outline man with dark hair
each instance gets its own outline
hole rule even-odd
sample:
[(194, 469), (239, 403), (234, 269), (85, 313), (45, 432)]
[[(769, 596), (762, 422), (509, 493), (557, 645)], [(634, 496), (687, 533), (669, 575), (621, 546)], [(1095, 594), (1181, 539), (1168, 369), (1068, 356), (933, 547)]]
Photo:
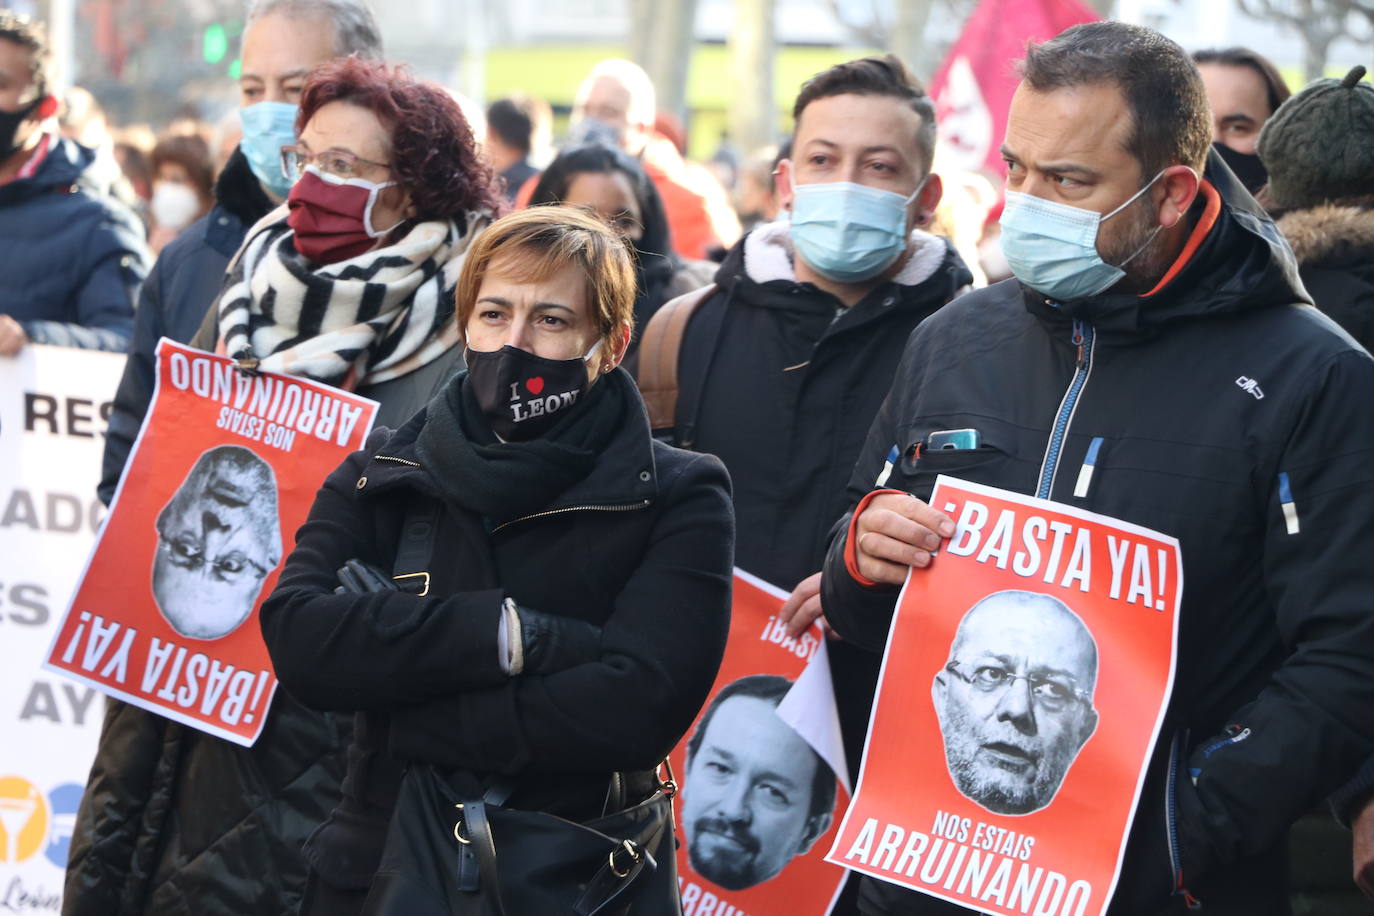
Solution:
[(828, 830), (833, 820), (836, 795), (836, 775), (814, 749), (775, 713), (793, 682), (778, 675), (751, 675), (726, 684), (712, 700), (688, 742), (682, 794), (683, 830), (692, 867), (702, 876), (728, 890), (741, 890), (772, 879), (796, 856), (805, 854)]
[(484, 153), (494, 169), (505, 182), (505, 195), (508, 202), (514, 202), (517, 194), (526, 181), (538, 174), (539, 170), (530, 160), (536, 149), (547, 145), (552, 115), (548, 104), (540, 99), (520, 94), (493, 102), (486, 111), (487, 133), (483, 145)]
[[(729, 252), (711, 287), (683, 298), (699, 301), (680, 340), (675, 423), (656, 431), (685, 447), (715, 454), (725, 462), (732, 476), (737, 524), (737, 566), (792, 592), (783, 612), (796, 636), (820, 616), (819, 575), (830, 525), (845, 508), (844, 484), (895, 371), (904, 341), (914, 327), (971, 283), (972, 277), (949, 242), (924, 231), (942, 195), (941, 178), (930, 171), (936, 129), (931, 101), (896, 57), (853, 60), (818, 74), (804, 85), (797, 100), (791, 154), (776, 166), (782, 219), (757, 226)], [(853, 770), (860, 758), (879, 665), (876, 656), (839, 641), (831, 646), (831, 660), (847, 757)], [(665, 354), (649, 349), (647, 331), (638, 375), (642, 383)]]
[(1291, 93), (1274, 64), (1258, 53), (1243, 47), (1197, 50), (1191, 55), (1202, 77), (1212, 114), (1214, 144), (1224, 160), (1251, 193), (1258, 191), (1267, 181), (1266, 172), (1257, 154), (1257, 142), (1262, 127)]
[(134, 321), (134, 300), (150, 262), (140, 221), (128, 209), (108, 196), (89, 174), (97, 154), (47, 128), (59, 105), (48, 84), (48, 48), (41, 27), (0, 8), (0, 271), (6, 280), (0, 286), (0, 357), (13, 357), (29, 342), (123, 352)]
[[(827, 620), (844, 636), (878, 651), (885, 643), (900, 585), (927, 565), (955, 522), (927, 500), (940, 473), (1053, 500), (1176, 536), (1181, 546), (1184, 583), (1174, 686), (1154, 756), (1149, 760), (1111, 913), (1147, 916), (1204, 903), (1209, 914), (1286, 915), (1285, 838), (1290, 823), (1343, 782), (1374, 748), (1374, 628), (1369, 627), (1374, 504), (1374, 360), (1311, 306), (1276, 226), (1210, 150), (1210, 120), (1201, 79), (1182, 48), (1152, 30), (1115, 21), (1075, 26), (1028, 52), (1001, 149), (1009, 167), (1001, 243), (1016, 277), (968, 295), (924, 322), (915, 332), (850, 481), (851, 512), (836, 525), (821, 586)], [(866, 881), (861, 899), (870, 914), (957, 912), (938, 902), (883, 882)], [(977, 447), (927, 450), (930, 434), (955, 430)]]

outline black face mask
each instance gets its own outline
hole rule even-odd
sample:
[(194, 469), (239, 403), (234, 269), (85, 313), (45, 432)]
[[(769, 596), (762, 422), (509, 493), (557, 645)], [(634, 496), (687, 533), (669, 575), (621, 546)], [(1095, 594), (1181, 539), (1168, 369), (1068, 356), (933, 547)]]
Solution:
[(1247, 190), (1253, 194), (1267, 183), (1267, 171), (1257, 154), (1240, 153), (1221, 143), (1213, 143), (1214, 148)]
[(20, 144), (15, 142), (15, 137), (21, 124), (35, 112), (44, 100), (40, 98), (14, 112), (0, 111), (0, 161), (6, 160), (19, 149)]
[[(466, 351), (469, 384), (483, 416), (492, 432), (505, 441), (528, 441), (544, 435), (562, 419), (589, 387), (590, 381), (584, 357), (562, 360), (546, 359), (507, 344), (497, 351)], [(588, 357), (597, 350), (595, 345)]]

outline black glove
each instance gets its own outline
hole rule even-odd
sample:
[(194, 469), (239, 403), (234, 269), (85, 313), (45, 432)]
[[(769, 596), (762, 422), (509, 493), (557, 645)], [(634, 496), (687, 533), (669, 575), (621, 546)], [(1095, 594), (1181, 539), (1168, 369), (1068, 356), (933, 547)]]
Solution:
[(347, 561), (337, 574), (341, 585), (335, 589), (335, 594), (352, 593), (360, 594), (383, 591), (395, 591), (399, 590), (391, 577), (377, 567), (359, 560), (352, 559)]
[(581, 620), (547, 614), (516, 605), (524, 666), (517, 673), (548, 674), (592, 661), (599, 657), (601, 645), (601, 628)]

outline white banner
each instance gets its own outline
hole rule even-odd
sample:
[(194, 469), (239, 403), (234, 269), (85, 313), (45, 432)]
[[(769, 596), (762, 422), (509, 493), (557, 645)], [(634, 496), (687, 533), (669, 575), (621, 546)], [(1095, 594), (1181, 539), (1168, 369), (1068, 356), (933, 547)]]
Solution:
[(58, 913), (73, 822), (99, 734), (103, 703), (94, 689), (41, 670), (43, 659), (92, 546), (104, 511), (96, 498), (106, 422), (125, 359), (121, 354), (27, 345), (16, 358), (0, 357), (0, 912)]

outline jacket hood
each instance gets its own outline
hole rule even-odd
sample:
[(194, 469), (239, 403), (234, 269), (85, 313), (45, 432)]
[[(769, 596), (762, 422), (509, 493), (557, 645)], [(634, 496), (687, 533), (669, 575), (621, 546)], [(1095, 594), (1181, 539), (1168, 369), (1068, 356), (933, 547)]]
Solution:
[(1304, 267), (1320, 265), (1341, 265), (1355, 262), (1368, 263), (1374, 260), (1374, 201), (1357, 203), (1339, 203), (1325, 204), (1309, 209), (1288, 211), (1277, 221), (1299, 264)]
[[(794, 263), (795, 251), (790, 236), (790, 222), (785, 218), (755, 228), (729, 251), (714, 280), (723, 290), (744, 296), (757, 304), (777, 304), (796, 309), (799, 301), (815, 303), (815, 296), (795, 296), (798, 286), (817, 293), (815, 286), (797, 281)], [(973, 282), (972, 275), (948, 240), (919, 230), (910, 233), (909, 256), (891, 282), (906, 292), (912, 292), (934, 278), (949, 289), (945, 299), (953, 298), (957, 291)]]
[(47, 152), (33, 176), (15, 180), (0, 186), (0, 203), (9, 204), (48, 192), (55, 188), (69, 187), (84, 184), (85, 173), (95, 164), (97, 156), (96, 151), (56, 134), (52, 134)]
[[(1283, 305), (1312, 303), (1298, 276), (1298, 263), (1279, 229), (1213, 150), (1209, 153), (1204, 175), (1204, 190), (1195, 206), (1201, 239), (1184, 262), (1171, 268), (1161, 285), (1146, 294), (1112, 293), (1056, 304), (1034, 290), (1023, 286), (1027, 308), (1042, 318), (1065, 320), (1065, 316), (1085, 321), (1112, 337), (1148, 336), (1177, 321), (1224, 316)], [(1185, 252), (1194, 246), (1191, 238)]]

